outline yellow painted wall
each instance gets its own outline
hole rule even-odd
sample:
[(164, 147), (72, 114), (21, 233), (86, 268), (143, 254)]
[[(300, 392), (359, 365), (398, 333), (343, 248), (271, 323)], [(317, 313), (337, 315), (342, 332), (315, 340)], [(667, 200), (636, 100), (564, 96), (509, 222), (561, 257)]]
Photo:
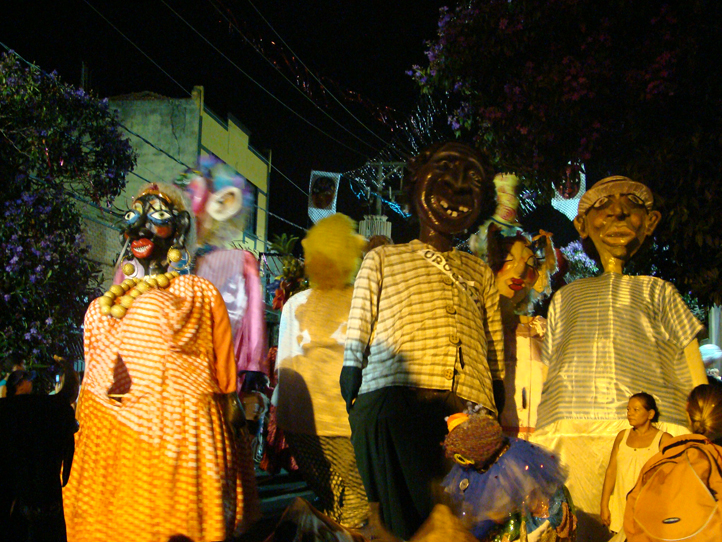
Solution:
[(196, 86), (193, 91), (193, 97), (199, 105), (201, 113), (201, 144), (202, 153), (212, 153), (231, 166), (255, 186), (258, 190), (255, 232), (257, 239), (253, 239), (249, 236), (241, 240), (244, 248), (257, 254), (266, 251), (267, 231), (268, 182), (270, 171), (270, 156), (263, 158), (249, 146), (249, 135), (239, 123), (231, 117), (224, 121), (205, 108), (203, 104), (203, 87)]

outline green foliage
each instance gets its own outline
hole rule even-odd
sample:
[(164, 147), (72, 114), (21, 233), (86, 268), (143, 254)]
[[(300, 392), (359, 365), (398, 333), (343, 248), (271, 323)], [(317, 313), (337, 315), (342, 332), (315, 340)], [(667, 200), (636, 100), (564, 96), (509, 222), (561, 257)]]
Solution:
[(675, 282), (682, 292), (693, 292), (702, 302), (722, 302), (722, 281), (718, 281), (722, 260), (722, 197), (722, 160), (722, 55), (717, 54), (722, 37), (722, 8), (719, 3), (702, 0), (668, 3), (645, 0), (635, 2), (633, 7), (621, 0), (469, 0), (452, 9), (442, 9), (437, 40), (429, 44), (427, 67), (415, 66), (412, 73), (424, 92), (446, 94), (453, 103), (452, 128), (473, 136), (478, 145), (489, 152), (499, 170), (516, 172), (527, 186), (548, 199), (553, 183), (584, 169), (592, 182), (610, 174), (622, 174), (646, 183), (655, 191), (664, 219), (656, 233), (657, 247), (669, 252), (654, 259), (660, 275)]
[(564, 278), (567, 284), (572, 282), (578, 279), (596, 276), (599, 274), (599, 269), (594, 261), (585, 254), (580, 241), (573, 241), (566, 246), (560, 249), (568, 264), (568, 270)]
[(48, 363), (54, 354), (64, 355), (81, 338), (83, 317), (91, 298), (97, 295), (99, 272), (88, 259), (89, 248), (82, 237), (83, 221), (73, 199), (75, 193), (98, 202), (110, 202), (124, 187), (126, 174), (135, 165), (135, 155), (129, 142), (120, 135), (118, 122), (109, 112), (107, 103), (63, 82), (54, 74), (45, 74), (35, 68), (27, 68), (13, 55), (0, 56), (0, 210), (4, 216), (0, 224), (0, 357), (19, 356), (31, 365)]

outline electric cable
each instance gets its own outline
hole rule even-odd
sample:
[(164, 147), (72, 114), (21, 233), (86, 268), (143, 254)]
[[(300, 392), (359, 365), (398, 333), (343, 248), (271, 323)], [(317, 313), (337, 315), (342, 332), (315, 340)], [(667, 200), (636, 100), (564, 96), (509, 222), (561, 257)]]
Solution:
[(213, 44), (204, 36), (162, 0), (161, 0), (172, 12), (212, 48), (261, 90), (280, 104), (285, 108), (307, 124), (334, 141), (348, 150), (361, 156), (366, 158), (365, 154), (347, 145), (325, 131), (304, 117), (282, 101), (271, 92), (253, 78), (224, 53)]
[[(261, 49), (244, 35), (234, 22), (229, 19), (227, 15), (222, 12), (213, 0), (208, 0), (220, 16), (224, 18), (228, 23), (241, 37), (252, 48), (277, 71), (282, 78), (287, 82), (315, 107), (332, 121), (359, 141), (375, 151), (379, 150), (374, 146), (357, 136), (323, 109), (306, 93), (277, 67), (271, 59), (269, 59)], [(339, 101), (321, 81), (307, 67), (290, 48), (283, 39), (257, 9), (253, 6), (260, 16), (300, 63), (335, 101), (355, 120), (373, 135), (382, 141), (382, 143), (387, 144), (385, 140), (376, 134), (369, 128)]]

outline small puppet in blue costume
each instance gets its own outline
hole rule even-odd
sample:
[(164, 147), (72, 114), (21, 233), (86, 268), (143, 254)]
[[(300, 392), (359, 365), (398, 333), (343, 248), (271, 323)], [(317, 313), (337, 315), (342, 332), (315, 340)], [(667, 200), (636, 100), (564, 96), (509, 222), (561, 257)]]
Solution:
[(502, 542), (518, 540), (525, 542), (564, 542), (576, 540), (576, 521), (564, 483), (566, 474), (555, 457), (543, 448), (520, 439), (505, 437), (498, 422), (485, 414), (473, 412), (452, 415), (447, 420), (449, 432), (444, 442), (445, 455), (456, 463), (442, 482), (444, 492), (456, 514), (479, 540), (487, 542)]

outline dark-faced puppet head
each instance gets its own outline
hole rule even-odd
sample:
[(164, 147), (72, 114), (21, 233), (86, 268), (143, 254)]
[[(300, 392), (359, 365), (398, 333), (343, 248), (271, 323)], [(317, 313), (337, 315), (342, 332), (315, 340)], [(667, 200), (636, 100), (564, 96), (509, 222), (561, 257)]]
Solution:
[(454, 142), (445, 142), (429, 146), (417, 156), (408, 162), (404, 182), (414, 209), (421, 225), (420, 240), (430, 244), (438, 250), (449, 251), (454, 236), (463, 232), (474, 225), (480, 217), (486, 220), (496, 209), (496, 193), (491, 168), (486, 157), (476, 149), (465, 144)]
[[(183, 259), (190, 260), (190, 251), (194, 248), (195, 236), (193, 224), (181, 191), (170, 185), (151, 184), (143, 189), (135, 199), (124, 217), (123, 235), (126, 240), (127, 248), (124, 258), (133, 260), (132, 265), (139, 264), (143, 269), (145, 275), (163, 273), (169, 270), (170, 264)], [(125, 275), (133, 276), (133, 271)]]

